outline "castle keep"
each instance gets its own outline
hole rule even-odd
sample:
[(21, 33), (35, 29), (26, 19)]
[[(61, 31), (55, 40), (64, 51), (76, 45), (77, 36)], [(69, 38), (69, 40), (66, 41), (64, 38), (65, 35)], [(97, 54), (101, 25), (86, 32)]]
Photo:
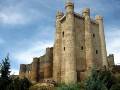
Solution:
[(56, 81), (57, 82), (63, 82), (67, 84), (69, 83), (73, 83), (78, 82), (86, 78), (89, 74), (90, 70), (94, 67), (98, 69), (104, 67), (108, 68), (114, 65), (114, 57), (115, 56), (111, 55), (107, 57), (106, 45), (105, 40), (104, 30), (103, 19), (101, 16), (96, 16), (93, 20), (90, 16), (90, 9), (88, 8), (83, 9), (82, 14), (76, 13), (74, 11), (74, 4), (70, 1), (66, 3), (65, 8), (65, 13), (58, 11), (56, 15), (56, 25), (55, 42), (53, 47), (49, 48), (46, 49), (46, 54), (42, 56), (34, 58), (33, 57), (33, 62), (30, 64), (21, 64), (20, 67), (20, 77), (26, 77), (32, 81), (38, 81), (46, 79), (51, 79)]

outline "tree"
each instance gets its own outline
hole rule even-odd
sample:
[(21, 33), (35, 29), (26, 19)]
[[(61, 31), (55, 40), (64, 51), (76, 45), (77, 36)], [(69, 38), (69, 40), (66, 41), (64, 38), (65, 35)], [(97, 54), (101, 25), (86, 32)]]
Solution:
[(3, 60), (2, 60), (0, 72), (1, 76), (1, 78), (8, 78), (10, 74), (10, 67), (9, 56), (8, 56)]
[(9, 56), (7, 56), (3, 61), (2, 59), (2, 63), (0, 65), (0, 76), (1, 74), (0, 79), (0, 89), (5, 90), (6, 90), (7, 87), (6, 86), (10, 84), (11, 80), (9, 77), (10, 73), (10, 67)]

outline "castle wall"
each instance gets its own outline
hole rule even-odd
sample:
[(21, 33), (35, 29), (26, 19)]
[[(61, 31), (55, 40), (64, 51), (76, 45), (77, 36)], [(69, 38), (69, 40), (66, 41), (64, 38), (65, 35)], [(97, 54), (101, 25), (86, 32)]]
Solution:
[(91, 21), (91, 27), (93, 42), (93, 50), (94, 48), (93, 52), (94, 60), (93, 59), (94, 66), (98, 68), (102, 67), (102, 59), (101, 50), (100, 46), (101, 48), (100, 42), (99, 29), (99, 25), (100, 24), (96, 23), (96, 21)]
[(51, 78), (53, 75), (53, 48), (47, 48), (46, 51), (46, 56), (44, 62), (44, 78)]
[(75, 49), (76, 53), (76, 58), (77, 64), (76, 68), (77, 66), (77, 71), (84, 71), (86, 67), (86, 62), (85, 58), (86, 60), (85, 56), (86, 52), (85, 54), (85, 31), (84, 18), (80, 17), (82, 18), (78, 17), (80, 18), (76, 17), (75, 18), (75, 35), (76, 33), (75, 38), (76, 38), (75, 43), (76, 51)]
[(47, 48), (46, 50), (46, 54), (40, 57), (40, 61), (38, 62), (40, 62), (39, 71), (39, 75), (40, 79), (39, 80), (50, 78), (54, 77), (53, 76), (53, 48)]
[(42, 56), (38, 59), (40, 60), (39, 63), (40, 61), (39, 72), (40, 76), (39, 76), (41, 81), (41, 79), (44, 79), (44, 65), (45, 55)]

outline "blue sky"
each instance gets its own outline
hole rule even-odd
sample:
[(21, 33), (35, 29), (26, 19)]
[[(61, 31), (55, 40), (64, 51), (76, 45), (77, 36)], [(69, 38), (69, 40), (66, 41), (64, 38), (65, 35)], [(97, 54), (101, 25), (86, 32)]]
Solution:
[[(57, 10), (61, 10), (61, 11), (65, 12), (64, 7), (66, 0), (0, 0), (0, 60), (5, 57), (8, 53), (10, 54), (10, 58), (11, 64), (12, 74), (18, 74), (19, 66), (22, 63), (29, 63), (31, 62), (33, 57), (39, 56), (45, 53), (45, 48), (53, 46), (54, 41), (55, 25), (55, 15)], [(81, 13), (82, 9), (88, 6), (91, 10), (91, 16), (93, 19), (95, 15), (99, 15), (104, 16), (105, 33), (106, 37), (106, 43), (108, 54), (111, 53), (115, 54), (115, 63), (118, 64), (120, 63), (120, 58), (119, 60), (120, 52), (120, 0), (108, 0), (110, 1), (104, 0), (73, 0), (73, 1), (75, 5), (75, 11), (79, 13)]]

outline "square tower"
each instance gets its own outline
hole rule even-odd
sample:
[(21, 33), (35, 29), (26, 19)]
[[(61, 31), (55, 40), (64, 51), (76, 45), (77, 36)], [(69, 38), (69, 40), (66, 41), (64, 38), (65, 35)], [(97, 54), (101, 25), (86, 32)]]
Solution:
[(54, 53), (53, 58), (53, 77), (55, 81), (59, 82), (70, 83), (74, 83), (83, 79), (84, 79), (89, 72), (93, 67), (97, 67), (98, 69), (104, 66), (108, 67), (107, 58), (107, 54), (106, 49), (104, 32), (103, 19), (101, 16), (96, 16), (96, 20), (90, 18), (90, 9), (88, 8), (83, 9), (82, 14), (82, 15), (79, 14), (74, 12), (74, 4), (71, 2), (67, 2), (65, 6), (66, 11), (64, 15), (62, 12), (58, 12), (56, 17), (56, 35), (53, 53)]

